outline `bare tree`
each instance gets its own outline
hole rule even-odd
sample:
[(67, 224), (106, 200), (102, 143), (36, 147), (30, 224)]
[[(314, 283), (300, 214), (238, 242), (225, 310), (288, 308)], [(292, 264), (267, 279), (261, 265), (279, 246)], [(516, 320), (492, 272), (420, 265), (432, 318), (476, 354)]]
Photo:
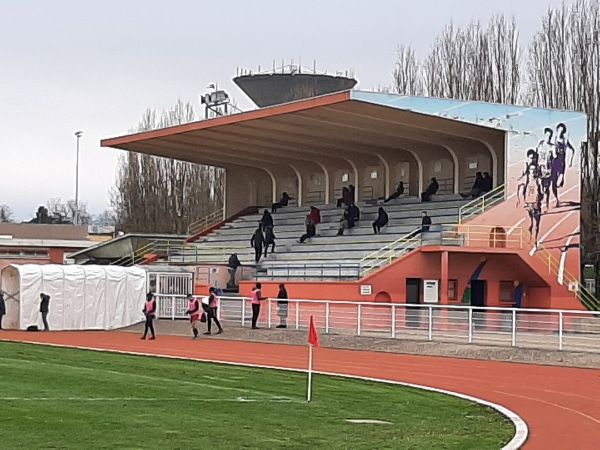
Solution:
[(405, 95), (420, 95), (422, 92), (422, 82), (420, 74), (420, 64), (416, 58), (414, 49), (410, 46), (399, 45), (397, 51), (397, 57), (396, 66), (392, 74), (393, 80), (393, 85), (396, 92)]
[[(117, 216), (118, 227), (125, 231), (155, 232), (185, 234), (189, 225), (199, 219), (222, 207), (223, 171), (215, 168), (176, 160), (129, 152), (121, 156), (115, 186), (111, 193), (111, 204)], [(158, 116), (155, 110), (150, 109), (146, 110), (134, 131), (144, 131), (187, 123), (197, 120), (192, 104), (179, 100), (174, 107)]]
[(430, 53), (423, 64), (423, 85), (428, 96), (468, 100), (476, 100), (512, 104), (518, 101), (521, 88), (520, 68), (522, 53), (519, 44), (519, 36), (514, 17), (509, 21), (502, 15), (492, 17), (485, 30), (478, 22), (473, 22), (465, 28), (456, 28), (451, 21), (436, 40)]
[(78, 223), (81, 225), (88, 225), (91, 220), (91, 216), (87, 210), (88, 207), (87, 202), (83, 202), (79, 201), (76, 209), (75, 200), (69, 200), (64, 202), (59, 198), (50, 198), (46, 204), (49, 215), (53, 218), (53, 222), (58, 223), (73, 223), (75, 216), (75, 212), (78, 211)]
[(582, 223), (581, 228), (582, 262), (594, 264), (597, 278), (596, 286), (600, 289), (600, 240), (598, 236), (600, 229), (600, 179), (598, 169), (599, 160), (600, 116), (600, 5), (597, 0), (577, 0), (571, 5), (562, 4), (558, 9), (549, 9), (543, 17), (540, 31), (536, 34), (529, 48), (529, 55), (527, 64), (528, 88), (526, 93), (528, 101), (535, 106), (582, 111), (587, 112), (588, 122), (588, 130), (587, 141), (581, 149), (582, 170)]
[(11, 207), (5, 204), (1, 204), (3, 205), (0, 205), (0, 223), (10, 223), (14, 221), (14, 215), (13, 211)]

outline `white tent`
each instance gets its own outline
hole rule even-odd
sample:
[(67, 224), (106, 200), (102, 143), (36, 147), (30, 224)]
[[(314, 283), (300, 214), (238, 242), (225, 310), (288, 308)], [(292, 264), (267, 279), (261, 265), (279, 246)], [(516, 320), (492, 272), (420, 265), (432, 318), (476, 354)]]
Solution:
[(146, 290), (146, 271), (136, 267), (130, 267), (79, 265), (38, 265), (32, 264), (18, 265), (14, 264), (4, 268), (1, 273), (1, 288), (5, 295), (7, 312), (2, 325), (7, 328), (24, 329), (31, 325), (43, 325), (39, 309), (41, 292), (51, 296), (49, 312), (47, 319), (51, 330), (96, 330), (113, 329), (131, 325), (141, 320)]

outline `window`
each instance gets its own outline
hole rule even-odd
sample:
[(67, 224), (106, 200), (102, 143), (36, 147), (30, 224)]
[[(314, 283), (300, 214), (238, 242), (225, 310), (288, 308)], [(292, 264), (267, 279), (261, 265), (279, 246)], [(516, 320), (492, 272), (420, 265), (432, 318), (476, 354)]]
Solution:
[(376, 179), (378, 178), (378, 174), (377, 170), (372, 170), (370, 173), (370, 178), (372, 179)]
[(457, 299), (458, 284), (458, 280), (452, 279), (453, 280), (448, 280), (448, 300), (451, 301), (456, 301)]
[(341, 179), (342, 182), (348, 182), (349, 180), (349, 174), (347, 173), (343, 173)]
[(501, 281), (500, 286), (499, 301), (504, 302), (510, 302), (510, 303), (514, 302), (514, 285), (513, 281)]
[(25, 258), (29, 259), (36, 258), (48, 258), (48, 251), (44, 250), (19, 249), (18, 249), (0, 249), (0, 258)]

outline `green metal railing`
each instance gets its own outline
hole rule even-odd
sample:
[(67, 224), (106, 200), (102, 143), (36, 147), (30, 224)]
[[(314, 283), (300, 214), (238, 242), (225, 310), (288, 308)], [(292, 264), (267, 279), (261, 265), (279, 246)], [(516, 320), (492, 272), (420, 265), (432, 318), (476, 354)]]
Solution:
[(464, 205), (459, 210), (459, 223), (462, 224), (466, 221), (484, 212), (488, 209), (500, 203), (505, 200), (505, 189), (506, 185), (503, 184), (498, 186), (491, 191), (479, 197), (478, 197)]
[(192, 236), (217, 224), (223, 220), (223, 209), (219, 209), (195, 222), (189, 225), (188, 230), (188, 235)]

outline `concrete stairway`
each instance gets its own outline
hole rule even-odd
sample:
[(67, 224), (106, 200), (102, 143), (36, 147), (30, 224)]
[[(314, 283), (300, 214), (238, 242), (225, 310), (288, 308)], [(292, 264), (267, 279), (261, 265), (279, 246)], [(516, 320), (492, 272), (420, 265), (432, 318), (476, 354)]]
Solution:
[[(276, 240), (276, 250), (260, 261), (259, 272), (267, 277), (303, 275), (308, 277), (341, 279), (358, 277), (357, 267), (361, 259), (421, 227), (421, 211), (427, 211), (433, 222), (432, 232), (422, 235), (423, 240), (435, 245), (440, 238), (439, 225), (458, 223), (459, 207), (468, 202), (457, 195), (436, 196), (431, 203), (422, 203), (415, 198), (405, 198), (393, 201), (385, 205), (358, 203), (361, 213), (360, 220), (355, 228), (345, 231), (344, 236), (336, 236), (343, 210), (332, 205), (316, 205), (321, 211), (322, 222), (317, 227), (317, 236), (301, 244), (297, 240), (305, 232), (304, 221), (310, 207), (287, 207), (273, 215)], [(242, 217), (225, 225), (187, 247), (185, 251), (170, 255), (170, 261), (174, 263), (193, 260), (198, 263), (225, 263), (234, 251), (244, 265), (254, 265), (254, 249), (250, 247), (250, 239), (263, 212)], [(378, 235), (374, 235), (371, 224), (377, 216), (378, 206), (384, 206), (391, 221)]]

